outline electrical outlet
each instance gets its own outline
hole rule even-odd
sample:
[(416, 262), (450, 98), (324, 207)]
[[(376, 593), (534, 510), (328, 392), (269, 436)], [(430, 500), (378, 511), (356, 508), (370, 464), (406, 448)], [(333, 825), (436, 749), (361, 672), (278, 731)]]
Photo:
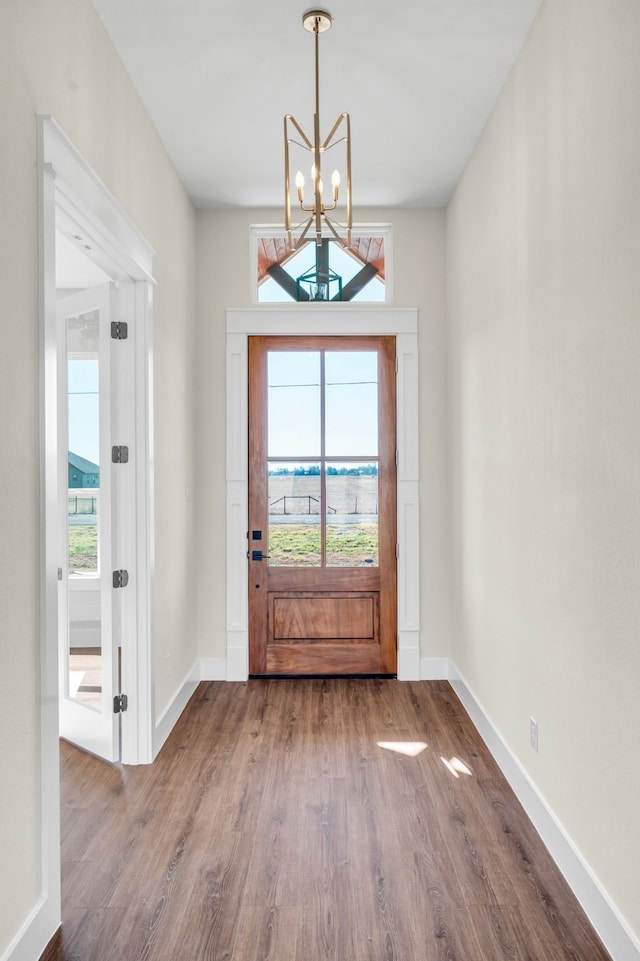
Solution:
[(534, 751), (538, 752), (538, 722), (532, 717), (530, 717), (530, 743), (531, 747)]

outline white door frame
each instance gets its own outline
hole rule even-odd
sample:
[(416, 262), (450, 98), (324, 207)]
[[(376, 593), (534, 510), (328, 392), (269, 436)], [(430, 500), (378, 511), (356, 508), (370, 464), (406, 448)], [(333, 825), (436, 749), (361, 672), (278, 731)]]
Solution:
[(41, 537), (41, 740), (42, 896), (33, 936), (41, 930), (50, 934), (60, 922), (59, 746), (58, 741), (58, 627), (57, 534), (58, 493), (55, 242), (55, 230), (71, 231), (92, 249), (84, 251), (120, 286), (121, 317), (129, 322), (129, 334), (133, 341), (135, 397), (130, 440), (135, 497), (129, 528), (131, 565), (135, 570), (135, 598), (122, 626), (131, 642), (123, 647), (122, 673), (127, 680), (130, 707), (122, 726), (122, 759), (127, 763), (149, 763), (152, 759), (153, 704), (152, 619), (152, 528), (153, 506), (151, 393), (153, 249), (53, 119), (47, 115), (37, 117), (38, 136), (39, 292), (41, 475), (40, 479)]
[(303, 308), (296, 305), (262, 306), (249, 309), (229, 309), (226, 313), (227, 348), (226, 371), (226, 516), (227, 595), (226, 612), (226, 676), (228, 681), (242, 681), (248, 678), (248, 574), (247, 570), (248, 490), (248, 389), (247, 340), (250, 335), (339, 336), (392, 335), (396, 338), (397, 372), (396, 386), (398, 463), (397, 489), (398, 545), (398, 679), (403, 680), (420, 680), (419, 575), (419, 499), (418, 310), (413, 308), (394, 308), (359, 305), (325, 305), (305, 304)]

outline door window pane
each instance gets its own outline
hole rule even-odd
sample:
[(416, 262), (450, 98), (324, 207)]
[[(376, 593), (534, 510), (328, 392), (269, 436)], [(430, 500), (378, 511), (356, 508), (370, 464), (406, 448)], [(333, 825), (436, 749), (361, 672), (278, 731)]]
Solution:
[(320, 352), (301, 352), (268, 351), (268, 456), (273, 457), (318, 457), (321, 452), (320, 434), (321, 422)]
[(378, 469), (376, 463), (334, 463), (327, 464), (326, 487), (326, 565), (336, 567), (378, 567)]
[(269, 463), (268, 472), (269, 534), (268, 543), (269, 567), (319, 567), (321, 563), (321, 476), (319, 463), (279, 463)]
[[(98, 572), (98, 542), (99, 476), (99, 411), (98, 358), (86, 357), (68, 360), (68, 479), (69, 569), (70, 573)], [(85, 323), (88, 328), (90, 321), (85, 317)], [(72, 321), (77, 325), (78, 319)]]
[(101, 582), (99, 575), (100, 474), (99, 458), (100, 442), (99, 393), (99, 316), (96, 310), (74, 317), (68, 317), (66, 323), (67, 360), (68, 514), (67, 530), (69, 571), (68, 586), (68, 632), (69, 654), (68, 695), (99, 711), (102, 703), (102, 650)]
[(325, 361), (326, 395), (326, 454), (331, 457), (346, 456), (377, 456), (378, 450), (378, 356), (376, 351), (327, 351)]

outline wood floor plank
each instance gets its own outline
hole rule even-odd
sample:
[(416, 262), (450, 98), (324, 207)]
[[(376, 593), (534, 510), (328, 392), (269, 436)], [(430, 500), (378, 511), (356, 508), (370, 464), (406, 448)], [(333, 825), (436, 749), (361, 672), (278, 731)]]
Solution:
[(44, 961), (396, 961), (611, 961), (448, 683), (339, 678), (201, 683), (153, 765), (133, 768), (106, 764), (64, 743), (61, 748), (63, 929), (43, 955)]
[(300, 925), (300, 909), (273, 906), (267, 908), (243, 907), (238, 917), (237, 932), (232, 961), (295, 961), (297, 949), (297, 935)]

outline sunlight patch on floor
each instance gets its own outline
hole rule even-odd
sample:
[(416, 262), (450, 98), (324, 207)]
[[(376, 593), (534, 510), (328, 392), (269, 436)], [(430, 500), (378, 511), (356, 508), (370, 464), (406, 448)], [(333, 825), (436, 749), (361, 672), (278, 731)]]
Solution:
[(472, 777), (472, 771), (466, 764), (457, 757), (453, 757), (448, 760), (441, 756), (441, 761), (455, 778), (459, 778), (461, 773)]
[(385, 741), (381, 741), (376, 743), (378, 747), (407, 756), (413, 757), (417, 756), (428, 747), (425, 742), (408, 742), (399, 741), (395, 742)]

